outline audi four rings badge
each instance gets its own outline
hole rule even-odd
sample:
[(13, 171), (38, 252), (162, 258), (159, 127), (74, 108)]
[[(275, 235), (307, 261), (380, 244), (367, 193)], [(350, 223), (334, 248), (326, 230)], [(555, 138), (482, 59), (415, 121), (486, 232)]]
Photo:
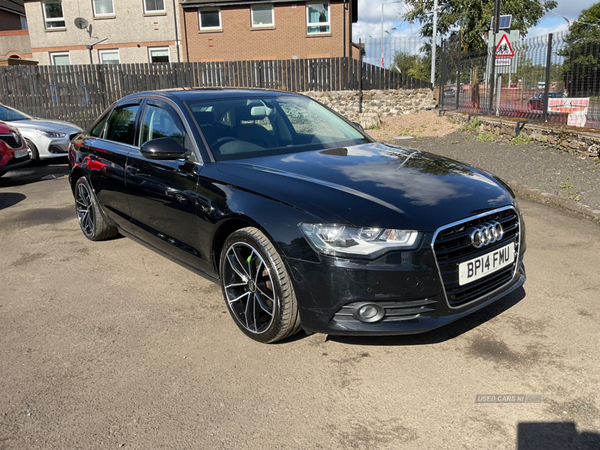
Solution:
[(499, 241), (502, 239), (504, 232), (502, 226), (499, 222), (495, 222), (490, 224), (485, 224), (482, 226), (473, 230), (471, 234), (471, 244), (476, 248), (480, 248)]

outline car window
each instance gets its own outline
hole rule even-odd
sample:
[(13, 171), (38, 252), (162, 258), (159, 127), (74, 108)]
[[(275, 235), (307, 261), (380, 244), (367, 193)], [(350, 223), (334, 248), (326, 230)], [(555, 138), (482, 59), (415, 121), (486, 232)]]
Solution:
[(110, 111), (100, 118), (90, 132), (89, 135), (95, 137), (100, 137), (107, 119)]
[(31, 119), (32, 117), (13, 108), (8, 107), (0, 104), (0, 121), (26, 120)]
[(114, 109), (108, 120), (105, 132), (105, 139), (126, 144), (133, 145), (133, 140), (135, 132), (135, 122), (137, 113), (140, 107), (139, 105), (125, 105)]
[[(296, 133), (308, 134), (318, 136), (325, 136), (343, 138), (344, 136), (343, 132), (330, 123), (322, 121), (316, 113), (291, 102), (284, 102), (280, 106), (286, 114)], [(447, 89), (446, 92), (452, 92), (451, 90)]]
[(175, 139), (183, 148), (184, 144), (185, 133), (184, 128), (179, 118), (166, 109), (153, 105), (148, 105), (145, 110), (142, 121), (141, 130), (140, 145), (148, 141), (159, 138), (169, 137)]
[(265, 154), (286, 154), (304, 151), (352, 145), (368, 141), (357, 129), (338, 116), (316, 102), (306, 97), (282, 95), (274, 96), (206, 100), (187, 103), (217, 160), (248, 158)]

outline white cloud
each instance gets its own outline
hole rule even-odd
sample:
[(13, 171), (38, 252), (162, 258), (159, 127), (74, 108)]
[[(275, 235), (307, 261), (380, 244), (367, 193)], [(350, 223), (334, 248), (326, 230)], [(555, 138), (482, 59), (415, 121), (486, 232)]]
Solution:
[(557, 33), (562, 32), (568, 30), (568, 26), (566, 22), (553, 25), (541, 26), (543, 25), (537, 26), (532, 28), (528, 31), (527, 38), (546, 35), (550, 33)]
[[(571, 0), (567, 1), (563, 0), (559, 0), (557, 8), (552, 11), (556, 14), (564, 16), (569, 20), (576, 19), (582, 10), (590, 8), (592, 6), (593, 2), (589, 0)], [(546, 16), (552, 15), (554, 14), (550, 13)]]
[[(359, 38), (365, 39), (369, 37), (376, 38), (381, 38), (381, 6), (384, 2), (384, 30), (388, 30), (391, 34), (384, 34), (384, 37), (397, 36), (407, 37), (411, 36), (418, 37), (420, 27), (418, 23), (410, 25), (400, 17), (407, 11), (407, 6), (403, 3), (392, 3), (388, 0), (359, 0), (358, 7), (358, 13), (359, 21), (353, 27), (353, 40), (357, 42)], [(563, 17), (571, 21), (575, 20), (583, 9), (589, 8), (594, 3), (590, 0), (559, 0), (557, 8), (545, 15), (537, 26), (530, 28), (526, 37), (532, 37), (568, 30), (567, 24)], [(393, 28), (398, 29), (393, 32)]]

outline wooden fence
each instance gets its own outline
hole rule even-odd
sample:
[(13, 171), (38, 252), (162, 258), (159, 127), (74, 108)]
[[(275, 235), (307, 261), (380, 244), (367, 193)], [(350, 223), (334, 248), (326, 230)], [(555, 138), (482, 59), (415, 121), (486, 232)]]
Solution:
[(389, 89), (431, 87), (429, 83), (418, 80), (365, 63), (360, 70), (358, 61), (347, 58), (321, 58), (311, 59), (192, 63), (55, 66), (12, 66), (0, 67), (0, 102), (16, 108), (34, 116), (64, 120), (86, 128), (113, 102), (127, 95), (147, 90), (169, 89), (186, 87), (191, 88), (229, 87), (279, 89), (293, 92), (351, 90), (359, 89), (358, 77), (360, 73), (362, 89)]

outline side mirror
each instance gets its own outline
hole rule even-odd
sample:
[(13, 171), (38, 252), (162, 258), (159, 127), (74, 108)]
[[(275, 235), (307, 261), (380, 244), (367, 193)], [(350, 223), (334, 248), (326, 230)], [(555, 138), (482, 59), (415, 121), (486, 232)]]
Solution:
[(184, 148), (174, 139), (169, 137), (159, 138), (148, 141), (143, 144), (141, 148), (141, 155), (148, 159), (159, 160), (175, 160), (185, 158), (185, 156), (188, 151)]

